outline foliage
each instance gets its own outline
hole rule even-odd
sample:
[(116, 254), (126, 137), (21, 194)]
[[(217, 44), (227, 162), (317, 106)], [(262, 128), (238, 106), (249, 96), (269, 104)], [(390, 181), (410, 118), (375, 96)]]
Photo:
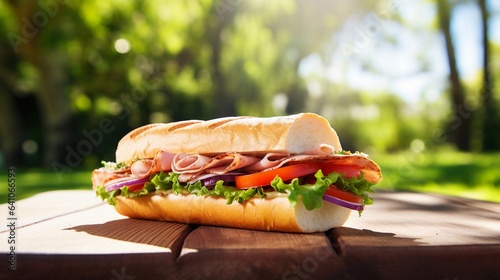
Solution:
[[(110, 121), (113, 128), (92, 145), (91, 150), (74, 169), (96, 167), (101, 160), (113, 160), (117, 141), (132, 128), (151, 122), (163, 122), (187, 119), (206, 119), (229, 114), (265, 116), (306, 111), (317, 112), (327, 117), (338, 132), (345, 149), (367, 151), (401, 151), (409, 148), (416, 138), (439, 146), (449, 141), (445, 136), (434, 139), (436, 133), (448, 134), (455, 120), (448, 117), (452, 107), (440, 90), (435, 90), (442, 97), (409, 104), (388, 90), (355, 88), (344, 80), (327, 78), (327, 68), (319, 68), (311, 75), (300, 73), (305, 61), (312, 56), (317, 56), (323, 65), (357, 66), (365, 72), (384, 74), (371, 59), (377, 60), (368, 50), (383, 46), (387, 52), (404, 40), (395, 31), (414, 29), (400, 13), (408, 3), (389, 1), (334, 1), (316, 0), (242, 1), (208, 0), (186, 1), (121, 0), (76, 2), (48, 0), (36, 1), (0, 1), (0, 31), (8, 36), (0, 36), (0, 104), (12, 110), (0, 110), (0, 134), (4, 164), (51, 167), (53, 162), (68, 163), (68, 149), (77, 150), (79, 144), (88, 140), (88, 132), (98, 130), (103, 121)], [(368, 37), (368, 43), (362, 46), (356, 45), (354, 51), (365, 55), (344, 57), (341, 63), (337, 58), (345, 50), (346, 41), (341, 35), (346, 33), (354, 40)], [(422, 56), (427, 51), (424, 45), (415, 58), (418, 73), (424, 73), (433, 62)], [(480, 81), (465, 82), (467, 95), (477, 100), (474, 89)], [(435, 27), (425, 26), (417, 30), (425, 42), (427, 35), (436, 33)], [(39, 148), (30, 154), (22, 145), (28, 140), (37, 143)], [(498, 135), (498, 131), (490, 131), (485, 135), (475, 126), (476, 139)], [(476, 109), (473, 122), (481, 124), (480, 110)], [(318, 94), (311, 87), (312, 82), (319, 84), (321, 89)], [(19, 128), (19, 134), (9, 133), (9, 126)], [(496, 89), (491, 103), (499, 104)], [(12, 42), (14, 35), (21, 36), (23, 41)], [(498, 53), (498, 46), (492, 46), (493, 55)], [(354, 22), (359, 26), (349, 31)]]
[[(500, 154), (496, 153), (486, 154), (479, 154), (458, 152), (448, 149), (439, 149), (439, 151), (429, 151), (421, 153), (411, 152), (389, 154), (385, 153), (372, 153), (369, 157), (376, 161), (381, 166), (383, 177), (382, 181), (373, 187), (375, 192), (383, 190), (413, 191), (437, 193), (491, 201), (500, 202), (500, 167), (497, 163)], [(65, 175), (60, 179), (51, 171), (39, 169), (18, 169), (16, 173), (17, 189), (16, 195), (17, 199), (22, 199), (44, 191), (64, 189), (74, 189), (91, 190), (90, 176), (91, 170), (78, 170)], [(3, 187), (0, 191), (0, 197), (5, 197), (8, 189)], [(4, 173), (0, 173), (0, 180), (6, 182), (8, 176)]]
[(500, 167), (498, 163), (499, 153), (493, 153), (481, 154), (457, 152), (451, 149), (441, 148), (436, 150), (420, 152), (411, 151), (393, 154), (385, 154), (377, 153), (370, 155), (382, 167), (384, 179), (374, 187), (377, 189), (384, 190), (400, 190), (437, 193), (500, 202)]

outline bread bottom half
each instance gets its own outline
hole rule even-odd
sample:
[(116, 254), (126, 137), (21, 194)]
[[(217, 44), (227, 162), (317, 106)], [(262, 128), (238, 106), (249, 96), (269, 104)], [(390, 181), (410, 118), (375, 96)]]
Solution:
[(285, 195), (273, 198), (252, 198), (241, 204), (236, 202), (227, 206), (225, 198), (221, 197), (198, 196), (191, 194), (156, 193), (151, 195), (142, 196), (134, 198), (116, 197), (116, 203), (115, 208), (118, 213), (128, 217), (185, 223), (221, 226), (268, 231), (295, 232), (321, 232), (333, 228), (342, 226), (349, 217), (351, 210), (324, 201), (322, 208), (308, 211), (301, 201), (293, 208)]

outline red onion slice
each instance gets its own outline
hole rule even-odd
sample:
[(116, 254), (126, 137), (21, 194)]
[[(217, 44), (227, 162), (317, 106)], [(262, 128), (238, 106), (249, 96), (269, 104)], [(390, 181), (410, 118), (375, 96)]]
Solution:
[(331, 203), (354, 210), (358, 210), (359, 211), (364, 209), (364, 205), (363, 204), (350, 202), (325, 194), (323, 197), (323, 199)]
[(213, 174), (209, 173), (198, 176), (191, 180), (186, 183), (192, 184), (198, 181), (201, 181), (202, 185), (205, 186), (215, 185), (218, 180), (222, 180), (226, 182), (232, 182), (236, 179), (233, 178), (236, 176), (245, 174), (246, 173), (236, 172), (230, 172), (232, 173), (221, 174), (223, 175), (217, 174)]
[(125, 186), (130, 186), (148, 182), (149, 181), (149, 177), (145, 177), (141, 178), (135, 178), (128, 180), (122, 181), (116, 182), (118, 183), (111, 184), (105, 187), (105, 190), (108, 192), (121, 188)]
[(218, 182), (216, 181), (222, 180), (225, 182), (234, 182), (235, 180), (235, 175), (229, 174), (225, 174), (223, 175), (217, 175), (207, 178), (200, 180), (203, 186), (212, 186), (216, 184)]

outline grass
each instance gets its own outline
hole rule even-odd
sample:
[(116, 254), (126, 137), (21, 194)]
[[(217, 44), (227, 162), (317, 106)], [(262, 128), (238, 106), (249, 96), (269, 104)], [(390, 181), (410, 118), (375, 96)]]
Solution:
[(464, 153), (453, 151), (442, 151), (437, 153), (423, 153), (409, 152), (386, 155), (371, 155), (371, 158), (375, 160), (381, 166), (384, 178), (376, 187), (376, 189), (397, 190), (409, 190), (413, 191), (437, 193), (470, 198), (500, 202), (500, 153), (482, 154)]
[[(409, 152), (393, 154), (370, 154), (371, 158), (377, 162), (381, 167), (384, 178), (380, 183), (375, 186), (375, 190), (406, 190), (437, 193), (500, 202), (500, 153), (488, 154), (481, 154), (463, 153), (452, 151), (443, 151), (436, 153), (423, 153)], [(16, 200), (22, 199), (44, 191), (67, 189), (91, 189), (91, 183), (90, 178), (91, 170), (82, 170), (62, 174), (61, 179), (53, 170), (31, 169), (17, 169), (16, 174)], [(2, 187), (0, 191), (1, 202), (6, 203), (7, 187)], [(0, 175), (0, 182), (7, 182), (6, 167)]]
[[(33, 169), (16, 169), (16, 200), (18, 200), (29, 197), (35, 194), (47, 191), (56, 190), (83, 189), (91, 190), (92, 184), (90, 178), (91, 171), (87, 170), (80, 170), (69, 173), (57, 174), (53, 170)], [(2, 199), (1, 203), (5, 203), (8, 191), (7, 187), (0, 189), (0, 196)], [(0, 174), (0, 182), (6, 182), (8, 180), (6, 171)]]

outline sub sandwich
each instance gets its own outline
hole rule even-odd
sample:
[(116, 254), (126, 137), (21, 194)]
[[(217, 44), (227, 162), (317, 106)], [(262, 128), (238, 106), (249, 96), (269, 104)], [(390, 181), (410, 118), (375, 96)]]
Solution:
[(262, 118), (245, 116), (220, 118), (206, 121), (196, 120), (150, 124), (132, 130), (119, 141), (114, 162), (103, 161), (103, 166), (92, 171), (92, 183), (97, 195), (112, 205), (118, 213), (131, 218), (136, 218), (282, 232), (319, 232), (343, 225), (353, 210), (361, 214), (365, 206), (372, 203), (369, 193), (373, 192), (372, 187), (382, 179), (380, 167), (364, 153), (343, 151), (337, 134), (325, 118), (313, 113), (302, 113), (296, 115)]

